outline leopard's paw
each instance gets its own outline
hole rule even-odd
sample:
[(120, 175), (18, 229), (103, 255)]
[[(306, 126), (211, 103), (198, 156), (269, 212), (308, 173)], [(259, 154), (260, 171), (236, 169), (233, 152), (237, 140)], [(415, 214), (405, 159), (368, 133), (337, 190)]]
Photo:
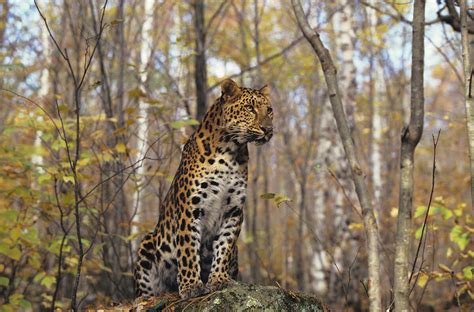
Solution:
[(210, 278), (206, 285), (210, 292), (218, 291), (233, 285), (237, 284), (237, 282), (229, 277), (227, 276), (217, 276), (211, 279), (212, 278)]
[(200, 280), (198, 283), (181, 287), (180, 286), (179, 293), (180, 297), (183, 299), (187, 299), (195, 297), (198, 297), (209, 292), (209, 290)]

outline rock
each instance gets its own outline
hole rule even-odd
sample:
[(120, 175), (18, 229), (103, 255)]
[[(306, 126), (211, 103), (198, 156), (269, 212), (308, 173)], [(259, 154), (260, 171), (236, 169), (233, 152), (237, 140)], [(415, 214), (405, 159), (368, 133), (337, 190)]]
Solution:
[(329, 311), (326, 305), (315, 297), (308, 295), (285, 290), (281, 288), (273, 286), (262, 286), (237, 283), (222, 290), (187, 300), (181, 300), (175, 295), (168, 295), (154, 298), (146, 302), (142, 302), (134, 307), (139, 311), (184, 311), (188, 312), (195, 311), (218, 312), (225, 311)]

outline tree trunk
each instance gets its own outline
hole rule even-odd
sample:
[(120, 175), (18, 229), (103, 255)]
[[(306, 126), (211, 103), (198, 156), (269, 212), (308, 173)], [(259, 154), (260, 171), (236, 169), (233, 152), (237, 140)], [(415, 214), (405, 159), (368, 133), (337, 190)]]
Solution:
[[(132, 226), (131, 234), (133, 235), (138, 233), (139, 229), (138, 225), (142, 222), (144, 202), (144, 197), (141, 193), (145, 191), (143, 187), (144, 177), (146, 165), (146, 161), (143, 159), (148, 145), (148, 106), (143, 98), (139, 98), (138, 106), (139, 117), (137, 120), (138, 127), (137, 132), (137, 148), (138, 152), (137, 157), (137, 161), (141, 160), (137, 169), (136, 182), (136, 186), (133, 197)], [(142, 37), (140, 49), (140, 64), (141, 68), (140, 75), (140, 84), (143, 90), (147, 90), (146, 86), (147, 84), (149, 63), (152, 57), (151, 52), (153, 23), (154, 13), (153, 6), (154, 0), (146, 0), (144, 4), (144, 9), (145, 17), (142, 30)], [(134, 255), (139, 243), (136, 239), (132, 245), (133, 256)]]
[(262, 159), (258, 149), (257, 149), (255, 154), (256, 154), (255, 160), (256, 162), (253, 180), (252, 181), (252, 209), (251, 220), (249, 215), (247, 218), (251, 232), (251, 241), (249, 251), (249, 255), (251, 280), (256, 283), (260, 283), (260, 270), (261, 264), (259, 260), (259, 246), (257, 229), (258, 215), (258, 195), (257, 191), (258, 187), (258, 178), (260, 174), (260, 170)]
[[(369, 18), (370, 32), (372, 40), (372, 44), (370, 46), (369, 73), (370, 77), (369, 86), (369, 105), (371, 112), (371, 124), (370, 131), (369, 152), (370, 162), (372, 170), (372, 187), (374, 195), (374, 208), (379, 218), (382, 211), (382, 190), (383, 186), (382, 175), (382, 156), (381, 152), (382, 134), (382, 130), (384, 122), (382, 118), (382, 103), (380, 93), (380, 88), (376, 82), (381, 82), (382, 80), (381, 66), (377, 65), (375, 48), (381, 44), (377, 38), (377, 29), (376, 29), (378, 22), (376, 11), (370, 8), (367, 8), (367, 14)], [(375, 5), (375, 0), (370, 0), (371, 5)]]
[[(347, 201), (342, 190), (334, 186), (333, 178), (329, 177), (328, 170), (332, 171), (345, 191), (350, 197), (352, 202), (356, 202), (349, 164), (346, 157), (342, 143), (339, 138), (336, 122), (332, 113), (330, 103), (326, 102), (322, 106), (321, 131), (317, 159), (321, 167), (320, 178), (321, 184), (317, 195), (318, 205), (325, 205), (325, 196), (332, 204), (330, 210), (332, 214), (332, 226), (333, 240), (336, 245), (334, 249), (334, 260), (339, 268), (347, 268), (355, 256), (357, 249), (357, 242), (351, 239), (351, 235), (348, 228), (351, 214), (351, 206)], [(355, 95), (356, 91), (356, 69), (353, 62), (354, 56), (354, 45), (355, 37), (353, 21), (354, 4), (350, 1), (344, 1), (341, 5), (342, 9), (334, 14), (333, 18), (335, 37), (334, 44), (339, 54), (341, 64), (339, 71), (339, 82), (342, 89), (348, 91), (342, 95), (345, 104), (344, 109), (352, 132), (354, 128)], [(337, 297), (344, 281), (334, 266), (325, 269), (331, 269), (329, 280), (331, 293), (327, 295), (337, 302)], [(318, 251), (315, 247), (312, 261), (318, 268), (314, 273), (317, 278), (314, 285), (321, 289), (327, 288), (324, 284), (324, 271), (321, 267), (324, 251)], [(354, 290), (361, 286), (356, 278), (351, 286)]]
[(461, 0), (461, 25), (462, 45), (463, 67), (465, 83), (465, 101), (466, 119), (468, 135), (470, 166), (471, 184), (471, 207), (474, 212), (474, 100), (472, 96), (472, 81), (473, 73), (471, 61), (472, 59), (472, 47), (473, 35), (468, 33), (468, 22), (467, 5), (466, 0)]
[(368, 244), (368, 257), (369, 279), (368, 283), (369, 289), (370, 311), (381, 311), (381, 295), (380, 282), (378, 240), (378, 232), (375, 220), (373, 209), (363, 171), (360, 166), (358, 156), (360, 153), (356, 150), (344, 112), (337, 80), (336, 70), (329, 52), (325, 47), (321, 41), (318, 33), (311, 28), (305, 16), (299, 0), (291, 0), (299, 26), (308, 41), (317, 55), (322, 67), (328, 89), (331, 104), (338, 129), (351, 170), (356, 190), (362, 210), (364, 225), (366, 231)]
[(201, 121), (207, 109), (207, 90), (208, 86), (207, 77), (206, 44), (205, 14), (205, 5), (204, 0), (193, 0), (192, 5), (194, 12), (195, 44), (195, 64), (194, 73), (196, 93), (196, 119)]
[(409, 259), (411, 235), (412, 215), (412, 207), (414, 184), (413, 177), (415, 149), (422, 135), (423, 129), (424, 107), (424, 34), (425, 10), (425, 0), (415, 0), (414, 5), (413, 25), (412, 48), (411, 96), (411, 112), (409, 125), (402, 130), (401, 145), (400, 168), (400, 189), (395, 258), (394, 271), (394, 289), (395, 311), (407, 311), (410, 309), (409, 302), (409, 284), (408, 280), (409, 272)]
[(307, 274), (306, 263), (304, 255), (305, 255), (304, 250), (303, 252), (305, 239), (304, 238), (304, 220), (306, 220), (306, 182), (303, 176), (299, 186), (299, 204), (297, 232), (297, 239), (295, 261), (295, 278), (299, 291), (305, 291), (306, 285), (305, 277)]
[[(35, 151), (31, 159), (32, 163), (35, 167), (35, 169), (39, 174), (44, 173), (44, 169), (42, 168), (44, 164), (44, 160), (41, 151), (41, 137), (43, 133), (41, 130), (36, 130), (34, 143)], [(50, 87), (49, 71), (49, 67), (46, 63), (43, 63), (44, 68), (41, 72), (40, 81), (40, 88), (38, 94), (42, 101), (44, 101), (48, 95)], [(43, 49), (45, 59), (48, 59), (50, 55), (50, 39), (48, 33), (45, 31), (41, 31), (41, 42)], [(37, 116), (35, 120), (39, 123), (43, 123), (43, 116)], [(38, 186), (34, 185), (33, 187), (35, 188)]]

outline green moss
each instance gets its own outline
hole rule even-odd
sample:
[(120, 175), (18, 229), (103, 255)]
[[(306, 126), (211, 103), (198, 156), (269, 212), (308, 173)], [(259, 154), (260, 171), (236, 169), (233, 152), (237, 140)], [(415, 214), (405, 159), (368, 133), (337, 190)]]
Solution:
[(260, 286), (243, 284), (239, 283), (222, 290), (197, 298), (193, 298), (186, 301), (177, 301), (173, 302), (168, 300), (162, 301), (147, 310), (150, 311), (162, 311), (170, 309), (176, 311), (184, 311), (188, 312), (197, 311), (215, 312), (228, 311), (316, 311), (326, 311), (328, 310), (322, 302), (315, 297), (303, 294), (290, 292), (280, 288), (271, 286)]

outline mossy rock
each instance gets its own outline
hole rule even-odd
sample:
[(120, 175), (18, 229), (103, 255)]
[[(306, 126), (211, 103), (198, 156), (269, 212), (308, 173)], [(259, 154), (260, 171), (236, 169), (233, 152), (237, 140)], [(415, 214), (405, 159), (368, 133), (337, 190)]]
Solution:
[(154, 298), (150, 301), (146, 303), (140, 303), (137, 310), (146, 311), (184, 311), (188, 312), (199, 311), (213, 312), (232, 311), (319, 311), (329, 311), (325, 304), (315, 297), (308, 295), (285, 290), (281, 288), (273, 286), (261, 286), (238, 283), (230, 286), (222, 290), (198, 297), (185, 300), (180, 300), (176, 296), (170, 295)]

